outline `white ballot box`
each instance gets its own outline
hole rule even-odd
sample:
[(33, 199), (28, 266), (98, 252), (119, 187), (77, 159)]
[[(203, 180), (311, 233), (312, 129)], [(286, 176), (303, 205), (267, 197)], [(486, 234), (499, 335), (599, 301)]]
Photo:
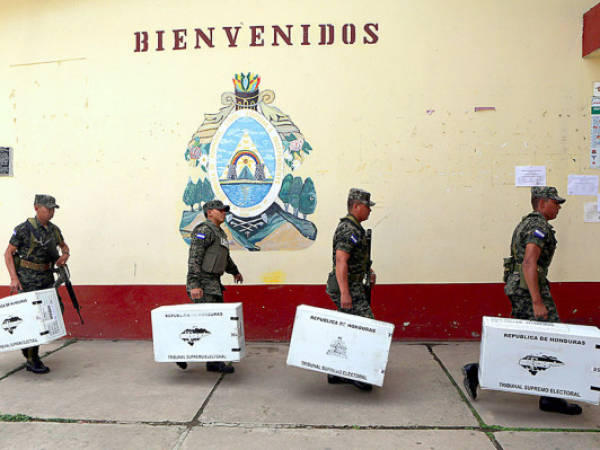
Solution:
[(243, 320), (242, 303), (204, 303), (163, 306), (151, 311), (152, 330), (155, 361), (165, 362), (238, 361), (245, 356), (246, 350), (245, 346)]
[(374, 320), (336, 311), (303, 305), (297, 307), (287, 361), (288, 365), (338, 376), (382, 387), (388, 359), (389, 350), (394, 329), (394, 324)]
[(482, 336), (480, 351), (479, 380), (481, 388), (542, 396), (557, 397), (599, 405), (600, 395), (600, 330), (596, 327), (492, 317), (483, 317)]
[(47, 343), (66, 335), (66, 331), (56, 290), (53, 288), (17, 294), (0, 299), (0, 352), (16, 350)]

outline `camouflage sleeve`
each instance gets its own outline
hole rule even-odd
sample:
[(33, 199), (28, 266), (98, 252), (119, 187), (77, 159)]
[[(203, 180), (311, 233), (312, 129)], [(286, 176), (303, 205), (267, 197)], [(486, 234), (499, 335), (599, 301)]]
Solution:
[(349, 224), (342, 222), (336, 230), (334, 237), (334, 251), (341, 250), (347, 253), (351, 253), (354, 247), (359, 243), (360, 239), (359, 233)]
[(59, 227), (53, 224), (51, 225), (54, 227), (53, 234), (54, 232), (58, 240), (56, 245), (60, 245), (64, 244), (64, 238), (61, 231)]
[(524, 231), (525, 237), (525, 245), (532, 243), (541, 248), (543, 248), (551, 231), (547, 223), (540, 221), (532, 221), (528, 225)]
[(211, 245), (215, 237), (214, 237), (213, 233), (207, 225), (201, 224), (199, 226), (195, 227), (190, 236), (191, 239), (188, 262), (188, 270), (186, 286), (187, 290), (201, 287), (201, 283), (200, 281), (202, 273), (202, 264), (206, 248)]
[(230, 255), (228, 253), (227, 262), (227, 266), (226, 264), (225, 272), (235, 276), (236, 275), (240, 273), (237, 266), (236, 265), (233, 261)]
[(22, 247), (26, 245), (26, 239), (28, 234), (23, 224), (19, 224), (13, 231), (11, 237), (8, 244), (15, 246), (14, 247), (18, 248)]

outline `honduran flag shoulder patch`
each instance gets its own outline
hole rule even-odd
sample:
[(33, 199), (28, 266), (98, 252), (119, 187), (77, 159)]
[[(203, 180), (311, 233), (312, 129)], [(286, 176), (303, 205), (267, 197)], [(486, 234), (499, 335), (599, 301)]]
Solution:
[(358, 243), (358, 239), (353, 233), (350, 237), (350, 239), (352, 242), (352, 243), (356, 244)]
[(534, 236), (542, 239), (546, 237), (546, 234), (540, 230), (539, 229), (535, 229), (533, 235), (534, 233)]
[(205, 239), (206, 235), (205, 237), (205, 234), (201, 233), (197, 233), (196, 236), (196, 238), (201, 239)]

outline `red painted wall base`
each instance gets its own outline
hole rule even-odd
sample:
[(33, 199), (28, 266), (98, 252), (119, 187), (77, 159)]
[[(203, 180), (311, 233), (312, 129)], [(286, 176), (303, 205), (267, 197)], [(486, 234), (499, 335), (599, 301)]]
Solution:
[[(478, 284), (409, 284), (377, 285), (373, 292), (373, 309), (376, 319), (394, 323), (396, 327), (394, 339), (419, 340), (478, 340), (481, 329), (481, 316), (486, 315), (510, 316), (510, 306), (500, 283), (482, 283)], [(64, 289), (60, 287), (60, 294), (65, 303), (65, 323), (70, 336), (82, 338), (127, 339), (151, 339), (150, 310), (163, 305), (189, 303), (184, 285), (100, 285), (75, 287), (82, 308), (85, 324), (81, 325)], [(246, 336), (247, 340), (286, 341), (290, 339), (296, 306), (303, 304), (334, 309), (323, 285), (259, 285), (255, 286), (229, 286), (225, 293), (225, 302), (243, 302)], [(600, 326), (600, 282), (566, 282), (552, 284), (552, 290), (562, 322)], [(0, 287), (0, 298), (9, 295), (8, 286)]]

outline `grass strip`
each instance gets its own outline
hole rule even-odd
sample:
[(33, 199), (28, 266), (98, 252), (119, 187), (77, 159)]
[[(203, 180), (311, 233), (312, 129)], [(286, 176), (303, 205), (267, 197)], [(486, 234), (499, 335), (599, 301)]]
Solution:
[(17, 414), (13, 415), (9, 414), (0, 414), (0, 422), (27, 422), (31, 421), (32, 417), (22, 414)]

